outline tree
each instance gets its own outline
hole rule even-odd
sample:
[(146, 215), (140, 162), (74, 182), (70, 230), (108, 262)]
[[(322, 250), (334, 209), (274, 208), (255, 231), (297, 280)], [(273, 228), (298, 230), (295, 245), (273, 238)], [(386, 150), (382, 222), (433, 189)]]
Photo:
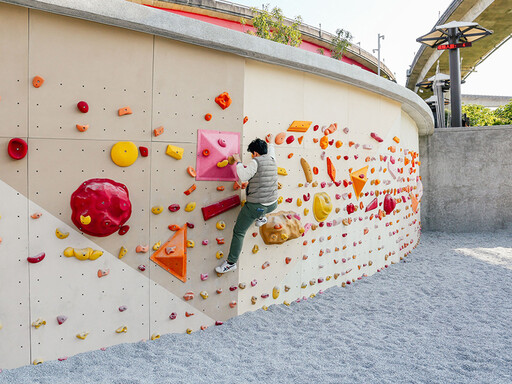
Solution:
[[(269, 9), (269, 4), (265, 4), (260, 11), (256, 8), (250, 9), (255, 16), (252, 19), (252, 24), (256, 31), (247, 31), (247, 33), (276, 42), (292, 46), (297, 47), (302, 43), (301, 34), (299, 28), (302, 23), (302, 17), (297, 15), (291, 24), (285, 22), (285, 19), (281, 9), (275, 6), (270, 12)], [(242, 18), (241, 23), (243, 25), (247, 24), (247, 20)]]
[(503, 106), (499, 107), (494, 111), (481, 105), (471, 104), (462, 106), (462, 113), (465, 113), (470, 120), (470, 126), (481, 126), (504, 125), (512, 125), (512, 99), (509, 103)]
[(337, 60), (341, 60), (344, 51), (349, 44), (353, 37), (349, 31), (342, 29), (336, 29), (336, 35), (332, 41), (333, 48), (331, 51), (331, 57)]
[(503, 106), (498, 107), (494, 112), (494, 114), (499, 121), (500, 121), (500, 125), (512, 125), (512, 98), (511, 101), (505, 105)]

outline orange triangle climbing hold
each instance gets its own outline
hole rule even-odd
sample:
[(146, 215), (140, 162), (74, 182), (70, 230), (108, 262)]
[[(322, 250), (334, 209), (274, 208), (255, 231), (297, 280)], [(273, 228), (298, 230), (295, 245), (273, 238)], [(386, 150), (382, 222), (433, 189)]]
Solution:
[(329, 157), (327, 157), (327, 171), (329, 176), (333, 182), (335, 182), (336, 174), (336, 169), (334, 165)]
[(361, 192), (363, 189), (368, 179), (367, 178), (367, 173), (369, 166), (365, 166), (365, 167), (355, 171), (350, 174), (350, 175), (355, 193), (356, 198), (359, 199)]
[(415, 195), (411, 192), (412, 193), (409, 193), (411, 201), (413, 211), (415, 212), (413, 213), (417, 213), (418, 203), (418, 201)]
[(187, 257), (186, 253), (187, 245), (186, 247), (187, 239), (187, 226), (183, 225), (174, 235), (155, 252), (154, 251), (153, 255), (149, 258), (161, 267), (182, 281), (186, 282), (186, 277)]

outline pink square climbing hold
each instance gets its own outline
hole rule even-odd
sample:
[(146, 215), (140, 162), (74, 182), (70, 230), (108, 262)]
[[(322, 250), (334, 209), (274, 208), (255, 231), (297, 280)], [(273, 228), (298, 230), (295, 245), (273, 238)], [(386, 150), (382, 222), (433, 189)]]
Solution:
[(218, 166), (218, 164), (228, 159), (230, 155), (240, 152), (240, 132), (224, 132), (209, 130), (198, 130), (196, 170), (197, 173), (196, 180), (212, 180), (237, 181), (236, 169), (235, 165)]

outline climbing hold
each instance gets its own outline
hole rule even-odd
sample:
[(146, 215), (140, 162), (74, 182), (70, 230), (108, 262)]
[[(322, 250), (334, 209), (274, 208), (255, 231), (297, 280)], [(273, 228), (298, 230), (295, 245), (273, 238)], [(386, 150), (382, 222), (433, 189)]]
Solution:
[(56, 316), (58, 317), (56, 318), (59, 325), (63, 324), (68, 318), (67, 316), (63, 315), (58, 315), (60, 316)]
[(155, 206), (151, 208), (151, 212), (156, 215), (157, 215), (163, 212), (164, 207), (162, 206)]
[(327, 171), (329, 176), (333, 182), (335, 181), (336, 173), (336, 169), (334, 166), (334, 165), (329, 157), (327, 157)]
[(343, 144), (342, 142), (338, 140), (335, 144), (336, 148), (340, 148)]
[(219, 230), (224, 230), (226, 226), (225, 222), (221, 220), (216, 223), (216, 228)]
[(91, 218), (89, 215), (87, 216), (80, 215), (80, 223), (84, 225), (88, 225), (90, 224), (92, 219)]
[(370, 211), (377, 208), (378, 206), (378, 199), (376, 198), (374, 198), (366, 208), (365, 211), (366, 212)]
[(24, 158), (26, 155), (28, 150), (28, 146), (25, 140), (24, 140), (20, 138), (14, 138), (9, 141), (8, 146), (8, 153), (11, 158), (15, 160), (19, 160)]
[(201, 290), (200, 295), (205, 301), (207, 299), (209, 295), (208, 294), (206, 291), (202, 291)]
[(32, 83), (33, 87), (38, 88), (42, 86), (45, 80), (40, 76), (35, 76), (32, 81)]
[(156, 340), (160, 338), (162, 336), (159, 334), (155, 333), (151, 335), (151, 340)]
[(284, 142), (286, 137), (286, 133), (284, 132), (280, 132), (282, 133), (278, 133), (275, 138), (275, 144), (280, 145)]
[(289, 135), (291, 136), (287, 137), (286, 142), (288, 144), (294, 143), (293, 142), (295, 139), (293, 135)]
[(159, 127), (154, 129), (153, 132), (154, 136), (156, 137), (164, 133), (164, 127), (162, 126)]
[(132, 114), (132, 111), (130, 107), (128, 106), (126, 107), (121, 108), (118, 110), (118, 114), (119, 116), (128, 115)]
[(204, 117), (206, 121), (210, 121), (212, 119), (212, 115), (210, 113), (206, 113)]
[(37, 329), (43, 325), (46, 325), (46, 321), (41, 318), (36, 319), (33, 323), (32, 321), (32, 326)]
[(419, 204), (418, 200), (417, 200), (415, 195), (411, 192), (409, 194), (411, 201), (411, 207), (415, 214), (416, 213), (417, 213), (418, 204)]
[(221, 245), (224, 244), (225, 244), (225, 239), (223, 238), (216, 238), (217, 244)]
[(228, 92), (223, 92), (215, 98), (215, 101), (223, 110), (227, 108), (231, 105), (232, 101), (231, 97), (229, 96)]
[(76, 124), (76, 127), (79, 132), (84, 132), (88, 130), (89, 126), (90, 125), (84, 125)]
[(202, 152), (202, 155), (206, 157), (210, 155), (210, 151), (208, 149), (204, 149)]
[(267, 261), (263, 263), (262, 268), (263, 269), (265, 269), (269, 267), (270, 265), (271, 264)]
[(195, 246), (195, 242), (192, 240), (187, 240), (187, 248), (194, 248)]
[(103, 255), (103, 251), (95, 250), (91, 248), (77, 249), (70, 247), (68, 247), (63, 251), (63, 255), (67, 257), (73, 257), (73, 256), (80, 260), (95, 260), (101, 256)]
[(185, 293), (183, 297), (185, 301), (189, 301), (194, 299), (194, 293), (193, 291), (189, 291)]
[(300, 207), (302, 204), (302, 199), (298, 198), (297, 197), (297, 202), (296, 202), (298, 207)]
[(293, 121), (292, 123), (287, 130), (287, 131), (296, 132), (301, 132), (303, 133), (307, 131), (311, 125), (313, 123), (310, 121)]
[(162, 247), (151, 256), (150, 259), (168, 272), (172, 274), (183, 282), (186, 282), (186, 272), (187, 258), (186, 253), (187, 241), (186, 237), (187, 231), (187, 226), (184, 225), (174, 234), (172, 238), (162, 245)]
[(98, 278), (100, 278), (108, 275), (110, 271), (109, 269), (99, 269), (97, 273)]
[(215, 189), (217, 189), (217, 191), (224, 191), (225, 189), (225, 187), (223, 186), (219, 186)]
[(220, 201), (201, 208), (203, 216), (205, 221), (222, 213), (227, 211), (240, 205), (240, 195), (234, 195), (221, 201)]
[(322, 192), (314, 195), (313, 210), (314, 216), (317, 221), (321, 222), (325, 221), (328, 216), (332, 211), (333, 207), (330, 197), (326, 192)]
[(195, 169), (191, 166), (187, 167), (187, 173), (192, 177), (196, 177), (196, 173)]
[(400, 143), (400, 140), (396, 135), (393, 139), (397, 144)]
[(190, 202), (186, 205), (185, 210), (186, 212), (190, 212), (194, 210), (196, 207), (196, 202)]
[(206, 239), (202, 241), (202, 245), (204, 246), (208, 245), (209, 241), (210, 240)]
[(280, 294), (280, 290), (278, 286), (276, 286), (273, 288), (272, 295), (273, 299), (277, 299), (278, 298)]
[(260, 234), (265, 244), (281, 244), (288, 240), (298, 238), (305, 231), (300, 221), (300, 216), (291, 211), (280, 211), (278, 212), (267, 215), (267, 223), (260, 227)]
[(196, 190), (196, 185), (194, 184), (185, 191), (184, 190), (184, 194), (188, 196), (189, 195), (194, 191)]
[(126, 167), (131, 165), (137, 160), (138, 156), (138, 150), (136, 145), (132, 142), (119, 142), (112, 146), (111, 153), (111, 158), (113, 162), (117, 165), (122, 167)]
[(288, 264), (292, 261), (292, 258), (290, 257), (286, 257), (285, 259), (285, 263)]
[(350, 175), (352, 182), (356, 198), (357, 199), (359, 199), (361, 192), (363, 189), (367, 181), (367, 173), (369, 166), (365, 166), (365, 167), (351, 173)]
[(247, 123), (249, 119), (248, 120), (248, 116), (245, 116), (243, 120), (243, 124)]
[(323, 136), (320, 140), (320, 147), (323, 149), (327, 149), (327, 148), (329, 144), (328, 136)]
[(152, 248), (155, 252), (156, 251), (161, 247), (161, 241), (159, 241), (155, 243)]
[(386, 214), (390, 214), (395, 209), (396, 205), (396, 201), (391, 194), (386, 194), (384, 200), (383, 208)]
[(200, 274), (201, 281), (204, 281), (208, 279), (208, 273), (203, 273), (205, 274)]
[(127, 331), (127, 326), (122, 326), (118, 328), (118, 330), (117, 328), (115, 332), (118, 333), (126, 333)]
[(44, 360), (42, 359), (36, 359), (33, 361), (33, 365), (38, 365), (44, 363)]
[(176, 212), (180, 209), (180, 205), (178, 204), (171, 204), (168, 208), (169, 211), (172, 212)]
[(254, 245), (252, 249), (252, 253), (255, 254), (259, 251), (259, 249), (258, 245)]
[(148, 148), (143, 146), (139, 146), (139, 150), (141, 157), (147, 157), (149, 153), (149, 152)]
[(300, 159), (300, 160), (306, 179), (306, 180), (308, 183), (312, 182), (313, 178), (312, 176), (313, 176), (311, 168), (307, 161), (303, 158)]
[(297, 140), (298, 140), (299, 145), (302, 144), (302, 143), (304, 136), (300, 136)]
[(178, 160), (181, 160), (183, 156), (184, 152), (184, 148), (179, 147), (172, 145), (169, 144), (167, 147), (166, 152), (166, 154)]
[(237, 302), (235, 301), (231, 301), (229, 304), (230, 308), (235, 308), (237, 304)]
[(227, 159), (224, 160), (219, 162), (218, 161), (217, 166), (218, 168), (222, 168), (226, 167), (229, 163)]
[(57, 228), (55, 232), (57, 238), (62, 239), (64, 239), (68, 237), (69, 236), (69, 232), (64, 232)]
[(138, 245), (136, 248), (136, 253), (147, 253), (149, 249), (149, 246), (148, 245), (142, 246), (143, 245)]
[(219, 138), (217, 142), (218, 142), (218, 145), (222, 147), (226, 147), (227, 144), (225, 139), (221, 138)]
[(170, 320), (173, 320), (177, 318), (177, 314), (174, 312), (170, 314), (169, 317)]
[(277, 174), (282, 175), (287, 175), (287, 173), (286, 169), (281, 167), (277, 167)]
[(86, 337), (88, 336), (89, 332), (83, 332), (76, 335), (76, 336), (78, 339), (85, 340)]
[(376, 133), (373, 132), (369, 135), (378, 142), (380, 143), (383, 142), (383, 139), (379, 137)]
[(83, 113), (87, 113), (89, 109), (87, 102), (83, 101), (81, 101), (77, 103), (77, 107), (79, 111)]
[(28, 262), (33, 264), (41, 262), (45, 257), (45, 253), (43, 251), (35, 256), (26, 257)]
[(217, 251), (216, 256), (217, 259), (221, 259), (224, 255), (225, 254), (221, 251)]
[(118, 254), (118, 258), (121, 259), (126, 255), (127, 251), (127, 250), (123, 245), (120, 249), (120, 250)]

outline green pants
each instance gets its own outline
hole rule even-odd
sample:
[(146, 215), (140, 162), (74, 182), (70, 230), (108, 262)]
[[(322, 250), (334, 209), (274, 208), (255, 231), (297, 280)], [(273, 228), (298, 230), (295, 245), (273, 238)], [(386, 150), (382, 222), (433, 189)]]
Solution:
[(266, 214), (275, 210), (277, 206), (277, 202), (271, 205), (267, 206), (257, 203), (252, 203), (246, 202), (239, 213), (233, 230), (233, 234), (229, 254), (227, 259), (229, 263), (235, 263), (237, 262), (241, 252), (245, 235), (247, 231), (256, 219), (263, 217)]

